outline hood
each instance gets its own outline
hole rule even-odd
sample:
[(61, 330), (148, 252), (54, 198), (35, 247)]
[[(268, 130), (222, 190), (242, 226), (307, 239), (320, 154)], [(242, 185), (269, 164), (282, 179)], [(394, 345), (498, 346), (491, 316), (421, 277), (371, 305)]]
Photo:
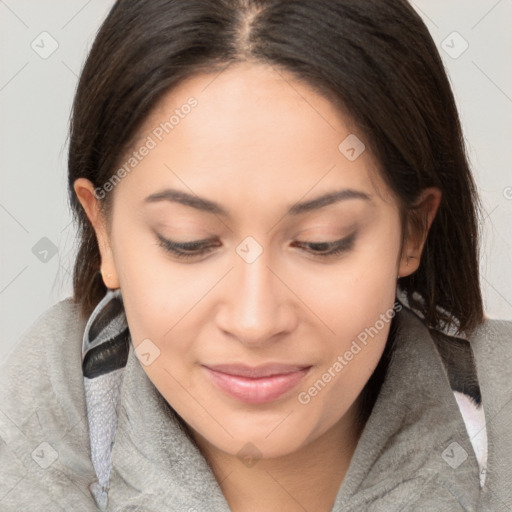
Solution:
[[(398, 325), (393, 353), (379, 394), (361, 436), (332, 508), (332, 512), (368, 510), (415, 510), (419, 505), (424, 510), (476, 510), (480, 489), (480, 469), (442, 359), (429, 330), (415, 313), (404, 306), (397, 314)], [(176, 414), (148, 378), (134, 350), (127, 326), (120, 290), (108, 292), (91, 317), (84, 332), (82, 358), (91, 443), (91, 458), (99, 480), (90, 488), (101, 510), (128, 510), (132, 505), (134, 510), (160, 512), (182, 510), (229, 512), (229, 508), (211, 468), (193, 440), (181, 426)]]

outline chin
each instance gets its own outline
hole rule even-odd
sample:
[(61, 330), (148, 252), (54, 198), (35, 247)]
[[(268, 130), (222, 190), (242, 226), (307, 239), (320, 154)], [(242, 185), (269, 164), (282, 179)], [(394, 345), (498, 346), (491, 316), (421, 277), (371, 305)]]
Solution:
[(297, 425), (285, 419), (288, 413), (279, 415), (279, 419), (264, 423), (260, 428), (255, 427), (254, 423), (249, 417), (245, 416), (246, 420), (239, 421), (236, 425), (227, 421), (222, 424), (229, 433), (228, 435), (222, 428), (216, 430), (219, 435), (212, 435), (213, 431), (210, 427), (203, 430), (208, 432), (208, 436), (201, 436), (218, 449), (233, 456), (242, 457), (246, 455), (261, 458), (271, 458), (280, 457), (295, 452), (305, 445), (312, 434), (308, 431), (299, 430)]

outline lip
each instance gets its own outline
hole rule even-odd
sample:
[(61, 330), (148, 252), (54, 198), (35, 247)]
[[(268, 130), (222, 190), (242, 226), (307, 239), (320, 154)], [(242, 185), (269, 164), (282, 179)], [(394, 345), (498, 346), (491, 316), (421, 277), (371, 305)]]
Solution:
[(267, 403), (277, 399), (292, 389), (309, 373), (311, 366), (295, 366), (276, 364), (267, 365), (253, 368), (242, 365), (229, 365), (203, 366), (210, 379), (216, 386), (227, 394), (245, 403), (254, 404)]

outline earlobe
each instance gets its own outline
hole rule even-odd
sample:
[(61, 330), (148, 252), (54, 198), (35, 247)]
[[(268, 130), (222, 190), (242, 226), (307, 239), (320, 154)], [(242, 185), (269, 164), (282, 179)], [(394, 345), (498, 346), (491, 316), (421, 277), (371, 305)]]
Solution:
[(115, 289), (119, 288), (119, 282), (108, 235), (107, 233), (105, 220), (101, 210), (100, 200), (95, 196), (93, 184), (85, 178), (78, 178), (74, 183), (74, 189), (78, 199), (82, 206), (95, 232), (101, 259), (101, 268), (99, 269), (105, 286), (110, 289)]
[(424, 190), (413, 206), (413, 212), (407, 221), (406, 237), (403, 246), (397, 274), (398, 278), (407, 276), (413, 274), (419, 267), (422, 253), (430, 228), (439, 208), (442, 195), (441, 191), (435, 187), (431, 187)]

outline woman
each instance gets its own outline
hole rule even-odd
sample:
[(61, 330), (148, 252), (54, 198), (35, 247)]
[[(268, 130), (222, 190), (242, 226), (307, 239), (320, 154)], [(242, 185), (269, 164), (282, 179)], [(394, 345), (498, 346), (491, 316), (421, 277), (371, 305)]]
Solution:
[(79, 227), (80, 243), (74, 271), (74, 296), (54, 306), (33, 327), (9, 361), (2, 387), (5, 436), (3, 474), (10, 487), (2, 501), (2, 511), (40, 506), (45, 510), (223, 511), (492, 510), (511, 505), (510, 371), (512, 323), (484, 319), (478, 273), (478, 198), (466, 158), (456, 106), (439, 54), (423, 22), (405, 1), (153, 0), (118, 0), (101, 27), (82, 72), (73, 107), (69, 153), (69, 199)]

